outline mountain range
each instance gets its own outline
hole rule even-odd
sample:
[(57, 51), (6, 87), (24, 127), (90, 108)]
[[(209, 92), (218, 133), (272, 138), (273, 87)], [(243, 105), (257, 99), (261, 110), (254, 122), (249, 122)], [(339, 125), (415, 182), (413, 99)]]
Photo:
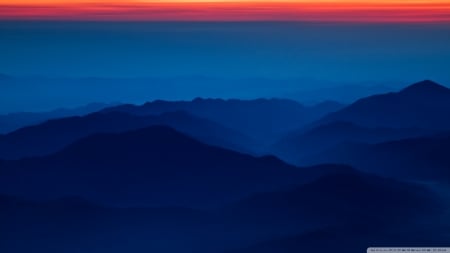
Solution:
[(257, 158), (221, 148), (207, 145), (167, 127), (161, 126), (152, 126), (147, 128), (116, 134), (97, 134), (80, 140), (52, 155), (36, 158), (0, 162), (0, 192), (12, 195), (44, 199), (68, 196), (79, 196), (100, 203), (119, 205), (139, 205), (162, 206), (166, 205), (187, 206), (206, 206), (229, 202), (254, 192), (275, 190), (296, 183), (308, 180), (331, 170), (345, 169), (345, 166), (320, 166), (314, 169), (302, 169), (288, 165), (276, 158), (271, 156)]
[[(433, 135), (450, 128), (450, 119), (444, 115), (450, 115), (450, 89), (431, 81), (424, 81), (410, 85), (398, 92), (375, 95), (363, 98), (340, 110), (331, 113), (316, 121), (308, 126), (290, 132), (272, 145), (271, 152), (289, 162), (296, 164), (305, 164), (307, 157), (328, 151), (342, 144), (355, 142), (369, 144)], [(336, 160), (321, 159), (322, 162), (332, 162)]]
[(147, 127), (153, 125), (164, 125), (169, 126), (196, 138), (208, 144), (220, 146), (245, 152), (250, 152), (250, 148), (256, 145), (252, 139), (234, 130), (222, 126), (209, 120), (200, 118), (181, 111), (177, 111), (154, 116), (136, 116), (120, 112), (98, 113), (93, 113), (86, 116), (78, 117), (68, 117), (60, 119), (51, 120), (37, 125), (26, 127), (5, 135), (0, 135), (0, 159), (17, 159), (29, 157), (48, 155), (58, 151), (70, 144), (84, 137), (98, 133), (118, 133)]
[(281, 99), (229, 100), (200, 98), (189, 101), (154, 101), (139, 105), (124, 104), (108, 107), (85, 115), (44, 119), (0, 136), (0, 252), (17, 253), (37, 251), (77, 253), (82, 252), (151, 252), (160, 253), (179, 252), (216, 253), (291, 252), (362, 252), (371, 246), (448, 246), (450, 223), (450, 162), (447, 150), (450, 146), (450, 89), (431, 81), (422, 81), (395, 92), (368, 96), (346, 106), (328, 101), (314, 106), (305, 106), (294, 101)]
[(450, 118), (443, 115), (450, 115), (450, 89), (446, 87), (429, 80), (425, 80), (411, 85), (397, 92), (375, 95), (363, 98), (348, 106), (340, 110), (330, 114), (320, 120), (315, 124), (322, 124), (335, 121), (348, 122), (367, 127), (413, 128), (419, 128), (439, 130), (445, 130), (450, 128)]
[(322, 125), (306, 130), (302, 129), (291, 133), (283, 137), (271, 147), (271, 152), (285, 160), (295, 164), (301, 163), (304, 158), (333, 148), (341, 144), (357, 142), (371, 144), (387, 141), (398, 140), (408, 138), (419, 137), (433, 134), (433, 130), (422, 129), (418, 128), (396, 128), (380, 127), (372, 128), (360, 126), (349, 122), (332, 122), (327, 124)]
[(303, 165), (327, 162), (347, 164), (364, 170), (395, 177), (412, 179), (450, 182), (450, 159), (447, 152), (450, 148), (450, 132), (426, 137), (411, 138), (374, 144), (351, 143), (339, 145), (321, 153), (304, 158)]
[[(368, 244), (375, 245), (384, 242), (403, 242), (426, 243), (430, 246), (442, 245), (445, 241), (445, 221), (438, 226), (433, 222), (445, 217), (441, 200), (423, 186), (380, 177), (355, 171), (331, 172), (308, 183), (295, 185), (292, 189), (267, 193), (260, 193), (244, 198), (237, 203), (214, 209), (200, 210), (185, 208), (149, 208), (123, 208), (103, 206), (77, 198), (65, 198), (49, 201), (39, 202), (4, 196), (0, 197), (0, 213), (2, 242), (0, 250), (8, 252), (24, 252), (35, 248), (69, 252), (102, 252), (106, 249), (110, 252), (121, 252), (129, 250), (136, 252), (255, 252), (258, 248), (265, 252), (274, 252), (278, 250), (293, 252), (303, 247), (310, 249), (314, 245), (323, 252), (324, 242), (350, 249), (359, 249)], [(427, 219), (430, 224), (424, 224), (418, 229), (419, 220)], [(351, 239), (362, 238), (361, 242), (352, 244)], [(22, 243), (16, 243), (19, 236)], [(433, 233), (424, 233), (433, 229)]]
[(282, 134), (294, 129), (302, 127), (306, 124), (310, 123), (328, 113), (342, 108), (342, 104), (328, 102), (311, 107), (304, 106), (292, 100), (280, 99), (235, 100), (237, 99), (224, 100), (222, 99), (206, 99), (198, 98), (191, 101), (163, 101), (159, 100), (146, 103), (140, 106), (132, 105), (121, 105), (104, 109), (105, 112), (117, 111), (137, 115), (152, 115), (181, 110), (203, 118), (209, 119), (229, 128), (234, 129), (254, 139), (269, 143), (277, 138)]
[(101, 110), (107, 107), (118, 105), (116, 104), (92, 103), (85, 106), (75, 108), (67, 109), (63, 108), (51, 111), (45, 112), (21, 112), (5, 114), (0, 116), (0, 134), (6, 134), (12, 132), (21, 128), (42, 123), (48, 120), (67, 117), (76, 116), (81, 116)]

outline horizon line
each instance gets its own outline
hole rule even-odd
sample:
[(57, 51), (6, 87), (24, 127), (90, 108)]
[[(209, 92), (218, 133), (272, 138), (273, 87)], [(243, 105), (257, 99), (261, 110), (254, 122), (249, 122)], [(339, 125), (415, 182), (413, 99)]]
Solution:
[(355, 3), (321, 2), (317, 3), (305, 2), (298, 3), (286, 1), (282, 2), (243, 2), (236, 1), (230, 2), (163, 2), (136, 2), (88, 3), (32, 4), (17, 4), (0, 3), (0, 20), (5, 21), (95, 21), (173, 21), (186, 22), (215, 21), (224, 22), (281, 21), (356, 23), (450, 23), (450, 3), (437, 2), (431, 3)]

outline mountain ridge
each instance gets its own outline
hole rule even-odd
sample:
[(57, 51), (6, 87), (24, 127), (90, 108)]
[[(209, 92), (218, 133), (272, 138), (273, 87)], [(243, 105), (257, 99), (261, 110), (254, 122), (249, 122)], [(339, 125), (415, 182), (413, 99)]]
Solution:
[(407, 93), (412, 94), (423, 93), (423, 92), (435, 95), (443, 92), (446, 93), (450, 93), (450, 89), (449, 88), (431, 80), (425, 80), (418, 82), (406, 87), (398, 92), (406, 95)]
[(59, 119), (50, 120), (38, 125), (22, 128), (6, 135), (0, 136), (0, 158), (7, 159), (18, 159), (26, 157), (48, 155), (59, 150), (81, 138), (97, 133), (105, 133), (124, 132), (157, 124), (170, 126), (199, 139), (209, 144), (216, 145), (238, 150), (242, 152), (252, 152), (248, 146), (253, 146), (253, 140), (234, 130), (229, 129), (209, 120), (200, 118), (181, 111), (177, 111), (154, 116), (137, 116), (119, 112), (99, 113), (95, 113), (84, 116), (77, 116)]
[(159, 114), (165, 112), (180, 110), (186, 111), (194, 115), (214, 121), (222, 125), (238, 131), (265, 144), (269, 144), (281, 134), (287, 131), (298, 128), (319, 118), (327, 113), (336, 106), (340, 109), (340, 105), (332, 104), (319, 105), (316, 107), (307, 107), (295, 101), (287, 99), (255, 99), (251, 100), (231, 99), (211, 99), (197, 98), (190, 101), (171, 101), (157, 100), (139, 105), (134, 105), (130, 104), (126, 105), (108, 108), (104, 110), (105, 112), (114, 111), (120, 111), (132, 114), (140, 115)]
[(268, 156), (260, 158), (205, 144), (166, 126), (152, 126), (123, 133), (98, 134), (86, 137), (70, 145), (61, 151), (49, 156), (11, 161), (0, 162), (0, 171), (4, 175), (1, 179), (0, 192), (16, 195), (33, 196), (39, 198), (55, 197), (69, 195), (92, 198), (100, 202), (130, 205), (172, 205), (203, 206), (226, 202), (256, 191), (277, 189), (308, 180), (331, 170), (346, 169), (346, 166), (333, 166), (329, 165), (319, 166), (313, 170), (291, 166), (274, 157)]
[(442, 115), (450, 115), (450, 89), (431, 81), (423, 81), (411, 85), (398, 92), (394, 92), (374, 95), (360, 99), (354, 103), (338, 111), (331, 113), (314, 123), (315, 126), (328, 123), (335, 121), (345, 121), (368, 127), (419, 128), (434, 130), (441, 130), (450, 129), (450, 119)]

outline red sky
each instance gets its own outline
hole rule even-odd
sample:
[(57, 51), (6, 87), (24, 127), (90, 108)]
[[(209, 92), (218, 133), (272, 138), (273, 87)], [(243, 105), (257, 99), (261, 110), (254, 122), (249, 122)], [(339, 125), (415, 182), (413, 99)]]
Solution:
[(302, 0), (298, 1), (290, 0), (281, 1), (267, 0), (167, 0), (118, 0), (114, 1), (98, 0), (20, 0), (12, 1), (0, 0), (0, 19), (5, 20), (120, 20), (157, 20), (216, 21), (266, 21), (278, 20), (295, 21), (365, 22), (404, 22), (427, 23), (431, 22), (450, 23), (450, 0), (400, 0), (392, 1), (380, 0), (376, 1), (372, 0)]

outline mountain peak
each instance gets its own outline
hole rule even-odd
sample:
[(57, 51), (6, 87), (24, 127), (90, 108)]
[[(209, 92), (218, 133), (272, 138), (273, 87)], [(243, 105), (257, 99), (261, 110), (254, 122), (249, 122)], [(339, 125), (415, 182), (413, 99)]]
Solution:
[(433, 81), (429, 80), (425, 80), (411, 85), (403, 89), (400, 93), (418, 94), (429, 93), (450, 93), (450, 89)]

